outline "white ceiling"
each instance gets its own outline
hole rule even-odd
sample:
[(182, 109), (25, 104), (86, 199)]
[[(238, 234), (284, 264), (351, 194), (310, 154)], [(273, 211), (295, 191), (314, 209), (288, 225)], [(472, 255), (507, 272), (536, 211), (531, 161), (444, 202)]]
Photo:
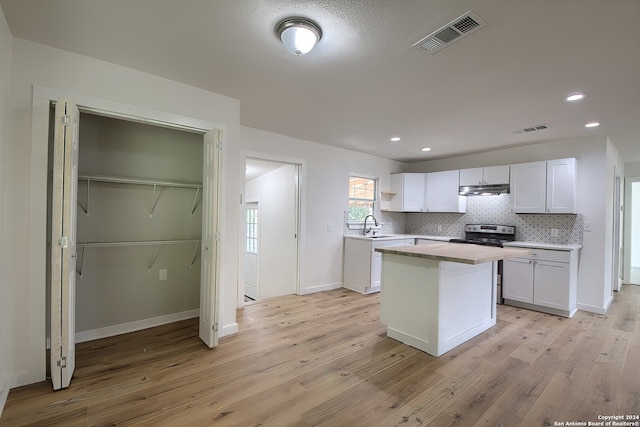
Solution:
[[(626, 161), (640, 161), (640, 0), (181, 0), (0, 0), (13, 36), (18, 37), (159, 75), (241, 100), (241, 124), (319, 143), (334, 145), (398, 160), (416, 161), (545, 141), (608, 134)], [(298, 58), (286, 52), (273, 31), (282, 18), (299, 15), (314, 19), (323, 29), (323, 38), (312, 52)], [(488, 26), (436, 53), (428, 55), (412, 44), (469, 10), (476, 12)], [(575, 105), (563, 101), (566, 95), (575, 91), (585, 91), (589, 97)], [(516, 130), (547, 123), (551, 129), (525, 134), (513, 134)], [(595, 120), (602, 122), (600, 128), (584, 129), (584, 123)], [(402, 136), (401, 142), (390, 143), (390, 136)], [(426, 146), (433, 148), (429, 154), (419, 150)]]

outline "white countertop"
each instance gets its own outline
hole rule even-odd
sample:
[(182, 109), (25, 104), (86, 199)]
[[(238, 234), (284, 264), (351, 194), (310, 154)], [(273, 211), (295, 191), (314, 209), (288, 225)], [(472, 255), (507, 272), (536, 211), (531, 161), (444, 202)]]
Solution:
[(415, 239), (419, 238), (422, 239), (442, 241), (447, 242), (453, 238), (458, 238), (460, 237), (442, 236), (425, 235), (405, 234), (396, 234), (377, 233), (377, 234), (385, 237), (373, 237), (370, 235), (366, 236), (362, 235), (345, 235), (344, 238), (350, 238), (364, 240), (387, 240), (410, 239)]
[(539, 242), (517, 241), (505, 243), (503, 246), (527, 248), (544, 249), (557, 250), (566, 251), (570, 251), (577, 250), (582, 248), (582, 244), (555, 244)]

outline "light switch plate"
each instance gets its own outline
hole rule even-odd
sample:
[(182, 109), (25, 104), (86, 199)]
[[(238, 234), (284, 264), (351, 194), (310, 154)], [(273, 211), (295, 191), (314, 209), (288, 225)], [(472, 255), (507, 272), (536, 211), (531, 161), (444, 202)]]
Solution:
[(559, 230), (554, 228), (551, 228), (551, 237), (558, 237), (559, 233)]
[(159, 280), (164, 281), (166, 281), (168, 277), (168, 274), (167, 269), (160, 269), (159, 272)]

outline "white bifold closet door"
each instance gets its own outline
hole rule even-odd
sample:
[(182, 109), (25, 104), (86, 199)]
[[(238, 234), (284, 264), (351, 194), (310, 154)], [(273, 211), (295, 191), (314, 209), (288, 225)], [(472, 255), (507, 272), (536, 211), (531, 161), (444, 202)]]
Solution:
[[(56, 103), (53, 166), (51, 261), (51, 353), (50, 358), (52, 382), (55, 390), (68, 387), (75, 369), (75, 301), (76, 257), (76, 233), (79, 111), (74, 103), (60, 99)], [(204, 134), (203, 185), (202, 203), (203, 207), (202, 229), (200, 313), (199, 336), (210, 349), (218, 345), (218, 315), (217, 304), (219, 284), (218, 258), (220, 239), (218, 227), (219, 223), (220, 169), (221, 164), (222, 130), (214, 129)]]
[(221, 158), (222, 130), (214, 129), (204, 135), (203, 172), (203, 193), (201, 269), (200, 304), (199, 338), (210, 348), (218, 346), (218, 327), (217, 294), (219, 287), (218, 255), (220, 239), (218, 228), (219, 218), (220, 172)]
[(70, 101), (59, 99), (55, 108), (55, 125), (53, 155), (53, 182), (51, 256), (51, 348), (50, 357), (52, 381), (54, 390), (68, 387), (75, 369), (75, 295), (76, 273), (76, 228), (78, 157), (79, 113), (77, 106)]

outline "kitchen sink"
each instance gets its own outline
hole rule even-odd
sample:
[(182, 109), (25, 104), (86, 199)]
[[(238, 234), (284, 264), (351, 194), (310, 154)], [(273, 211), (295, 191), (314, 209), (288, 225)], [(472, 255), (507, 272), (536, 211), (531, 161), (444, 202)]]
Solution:
[(367, 237), (376, 239), (377, 238), (382, 238), (395, 237), (391, 235), (375, 235), (373, 236), (367, 236)]

